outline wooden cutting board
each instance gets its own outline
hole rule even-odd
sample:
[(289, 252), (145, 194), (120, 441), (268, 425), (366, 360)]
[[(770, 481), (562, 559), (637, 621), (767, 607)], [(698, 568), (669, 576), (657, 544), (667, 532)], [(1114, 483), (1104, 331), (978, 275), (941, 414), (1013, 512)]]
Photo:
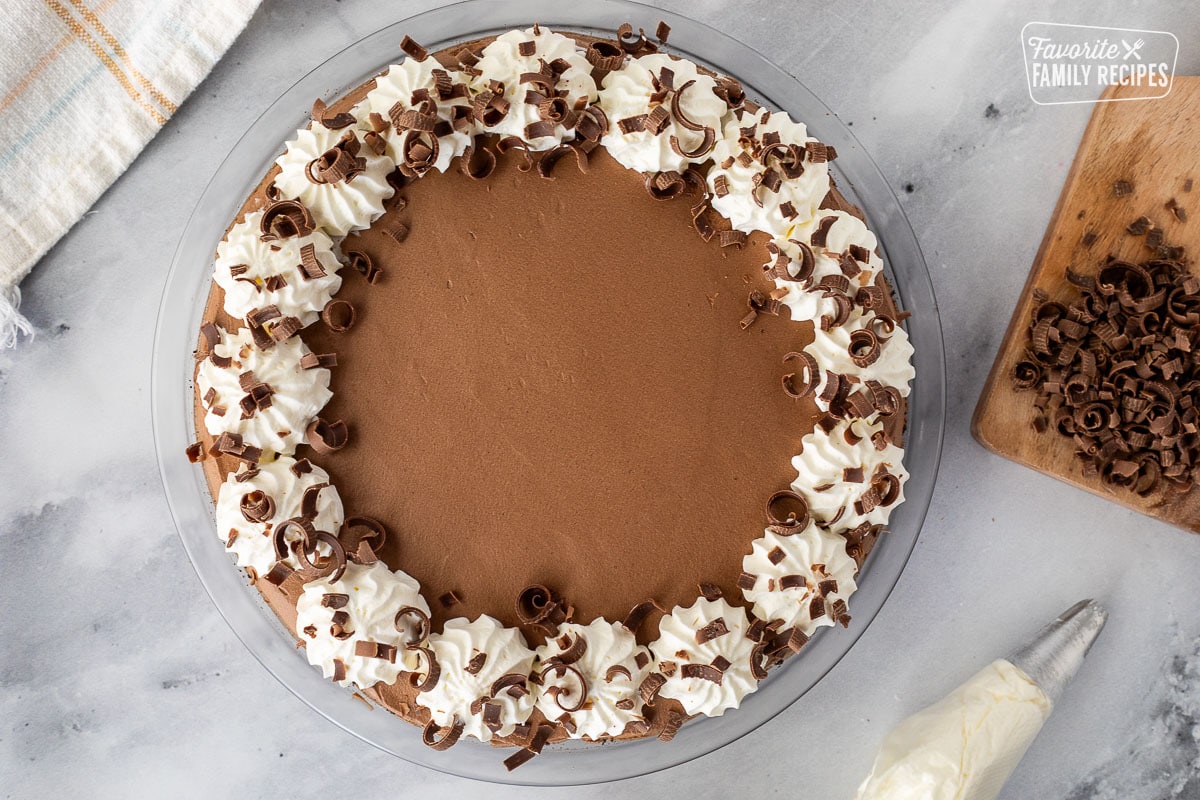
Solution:
[[(1164, 230), (1166, 241), (1185, 247), (1192, 270), (1200, 272), (1200, 77), (1176, 77), (1169, 96), (1157, 100), (1097, 103), (977, 407), (971, 429), (979, 443), (1002, 456), (1182, 528), (1200, 533), (1200, 487), (1189, 491), (1165, 490), (1144, 498), (1124, 488), (1107, 488), (1098, 477), (1084, 477), (1071, 440), (1052, 429), (1040, 435), (1032, 429), (1034, 391), (1016, 393), (1012, 387), (1012, 373), (1025, 348), (1035, 288), (1045, 290), (1051, 299), (1070, 300), (1078, 296), (1065, 277), (1067, 267), (1095, 275), (1096, 265), (1110, 253), (1139, 263), (1149, 255), (1141, 238), (1128, 235), (1124, 228), (1142, 214)], [(1178, 221), (1164, 205), (1173, 198), (1187, 211), (1187, 222)], [(1113, 183), (1124, 180), (1132, 184), (1133, 192), (1119, 197)], [(1112, 86), (1101, 96), (1119, 98), (1131, 92)], [(1184, 190), (1187, 179), (1195, 181), (1190, 193)]]

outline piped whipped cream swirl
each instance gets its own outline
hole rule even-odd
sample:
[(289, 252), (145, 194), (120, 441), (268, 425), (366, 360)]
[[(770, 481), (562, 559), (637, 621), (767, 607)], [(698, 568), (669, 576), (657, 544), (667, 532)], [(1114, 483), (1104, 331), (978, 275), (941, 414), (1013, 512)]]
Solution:
[(752, 543), (752, 551), (743, 558), (743, 571), (757, 577), (752, 587), (743, 589), (744, 598), (752, 604), (755, 616), (768, 622), (779, 620), (783, 629), (797, 628), (809, 636), (819, 627), (834, 625), (837, 620), (838, 601), (846, 602), (856, 589), (857, 564), (847, 553), (845, 538), (834, 534), (811, 522), (804, 530), (791, 535), (781, 535), (769, 530)]
[[(414, 102), (414, 93), (423, 90), (436, 105), (436, 112), (441, 130), (429, 132), (438, 138), (438, 154), (433, 167), (444, 173), (453, 159), (461, 155), (471, 145), (478, 128), (476, 120), (467, 113), (472, 104), (466, 86), (469, 78), (458, 70), (443, 67), (433, 56), (420, 60), (410, 57), (399, 64), (391, 65), (386, 73), (376, 79), (375, 88), (352, 110), (362, 127), (371, 129), (370, 115), (374, 112), (390, 123), (383, 135), (387, 145), (386, 156), (399, 165), (405, 158), (401, 148), (408, 131), (398, 128), (395, 123), (399, 115), (420, 105)], [(449, 97), (439, 95), (439, 78), (450, 86)]]
[(777, 238), (786, 233), (790, 227), (815, 216), (830, 187), (828, 164), (821, 160), (814, 161), (813, 152), (823, 152), (823, 146), (808, 134), (805, 124), (794, 121), (785, 113), (761, 109), (756, 112), (743, 111), (727, 122), (712, 154), (714, 165), (707, 175), (712, 207), (729, 220), (734, 228), (749, 233), (759, 230)]
[[(877, 381), (886, 386), (894, 387), (903, 398), (910, 394), (910, 383), (915, 376), (912, 358), (914, 351), (905, 330), (897, 325), (883, 322), (872, 310), (864, 312), (856, 309), (849, 320), (828, 330), (816, 330), (813, 342), (804, 349), (816, 360), (820, 378), (816, 391), (816, 404), (823, 411), (829, 411), (829, 404), (820, 397), (828, 382), (830, 373), (853, 376), (861, 383)], [(855, 332), (867, 329), (874, 331), (878, 338), (878, 356), (873, 362), (866, 364), (855, 363), (855, 357), (853, 353)]]
[[(224, 309), (230, 316), (241, 319), (254, 310), (274, 304), (284, 316), (296, 316), (305, 325), (315, 322), (324, 307), (341, 286), (340, 265), (332, 249), (333, 243), (323, 231), (317, 229), (303, 236), (283, 238), (267, 242), (261, 238), (262, 211), (248, 213), (243, 221), (234, 225), (218, 245), (213, 278), (224, 291)], [(306, 260), (317, 265), (323, 275), (309, 277), (302, 266)]]
[[(296, 335), (265, 350), (256, 348), (248, 328), (241, 328), (233, 334), (218, 326), (219, 340), (212, 350), (218, 359), (229, 359), (228, 366), (219, 366), (211, 355), (199, 361), (197, 377), (197, 388), (205, 414), (205, 429), (213, 436), (228, 433), (242, 435), (244, 443), (280, 454), (291, 454), (304, 439), (306, 428), (333, 395), (329, 390), (330, 371), (322, 367), (305, 369), (300, 366), (301, 358), (311, 351)], [(247, 393), (242, 387), (241, 376), (248, 372), (271, 389), (270, 405), (246, 415), (240, 404)]]
[[(296, 473), (296, 458), (281, 456), (274, 461), (258, 464), (254, 469), (244, 464), (238, 473), (229, 473), (220, 488), (215, 510), (216, 528), (228, 551), (236, 556), (238, 566), (254, 570), (258, 576), (265, 576), (277, 561), (272, 535), (274, 527), (286, 520), (301, 516), (303, 495), (311, 487), (326, 484), (317, 495), (316, 514), (311, 521), (315, 529), (337, 534), (344, 520), (343, 506), (336, 487), (329, 485), (329, 475), (321, 468), (308, 462), (306, 470)], [(243, 503), (252, 504), (256, 499), (271, 512), (266, 515), (243, 512)], [(283, 562), (294, 569), (300, 567), (290, 550)], [(258, 491), (266, 500), (254, 496)]]
[(368, 565), (349, 562), (341, 578), (333, 582), (320, 579), (307, 583), (297, 602), (296, 630), (310, 663), (320, 667), (326, 679), (334, 679), (342, 673), (341, 685), (368, 688), (378, 683), (393, 684), (402, 671), (410, 671), (418, 667), (418, 655), (405, 647), (411, 634), (399, 630), (396, 625), (396, 614), (408, 605), (428, 614), (430, 609), (421, 594), (418, 582), (404, 572), (390, 570), (381, 560)]
[[(447, 621), (442, 632), (431, 636), (428, 643), (435, 654), (440, 668), (440, 677), (433, 689), (417, 694), (417, 703), (428, 710), (437, 726), (448, 727), (457, 721), (464, 724), (463, 733), (486, 742), (494, 736), (507, 736), (528, 719), (536, 702), (531, 691), (513, 693), (502, 687), (493, 697), (493, 688), (498, 680), (508, 675), (521, 675), (520, 685), (529, 690), (528, 678), (534, 663), (534, 652), (529, 649), (518, 629), (506, 627), (490, 616), (483, 615), (472, 621), (460, 617)], [(499, 705), (499, 722), (495, 730), (486, 726), (481, 708), (485, 704)], [(472, 661), (482, 654), (482, 664), (475, 670)]]
[[(743, 608), (730, 605), (723, 597), (712, 601), (700, 596), (691, 607), (677, 607), (660, 621), (659, 638), (649, 646), (657, 660), (657, 670), (666, 676), (666, 682), (659, 691), (662, 696), (678, 700), (689, 715), (721, 716), (727, 709), (737, 707), (744, 696), (758, 687), (750, 664), (754, 642), (746, 636), (750, 622)], [(688, 665), (720, 666), (720, 679), (715, 681), (705, 677), (689, 677)]]
[[(575, 109), (577, 103), (593, 103), (597, 98), (597, 88), (591, 74), (592, 68), (574, 40), (540, 26), (522, 31), (516, 30), (500, 35), (485, 47), (475, 68), (482, 73), (472, 79), (471, 90), (474, 95), (487, 91), (494, 80), (503, 84), (503, 97), (508, 103), (508, 110), (497, 123), (482, 126), (484, 131), (501, 136), (517, 136), (526, 141), (531, 149), (537, 151), (549, 149), (574, 136), (561, 122), (555, 125), (551, 134), (540, 136), (528, 136), (527, 128), (543, 120), (538, 104), (526, 102), (527, 92), (536, 86), (521, 80), (523, 75), (538, 72), (543, 64), (550, 65), (560, 60), (566, 67), (557, 75), (554, 85), (555, 92), (562, 92), (568, 108)], [(522, 44), (533, 41), (530, 55), (522, 55)]]
[[(298, 130), (295, 138), (287, 142), (285, 153), (275, 161), (281, 170), (273, 183), (283, 198), (299, 200), (311, 213), (316, 223), (330, 236), (341, 237), (351, 231), (365, 229), (384, 212), (383, 202), (394, 194), (394, 189), (386, 179), (396, 164), (385, 155), (377, 155), (362, 139), (363, 132), (350, 128), (332, 129), (315, 120), (309, 127)], [(348, 148), (350, 158), (357, 164), (356, 171), (345, 179), (321, 181), (317, 166), (318, 159), (333, 160), (337, 150)]]
[[(630, 722), (643, 720), (644, 703), (639, 693), (639, 686), (651, 670), (651, 656), (646, 647), (638, 645), (634, 636), (620, 624), (598, 618), (586, 626), (575, 623), (565, 623), (559, 627), (557, 635), (537, 649), (537, 669), (543, 669), (577, 645), (575, 640), (580, 639), (587, 645), (583, 655), (570, 664), (585, 681), (588, 690), (581, 709), (568, 713), (576, 728), (568, 731), (573, 739), (585, 737), (594, 740), (607, 736), (618, 736)], [(549, 669), (537, 691), (537, 707), (549, 720), (556, 720), (580, 702), (578, 680), (576, 675)], [(568, 692), (559, 698), (546, 691), (555, 685)]]
[[(827, 434), (820, 426), (802, 439), (802, 452), (791, 460), (798, 474), (791, 488), (804, 497), (815, 522), (836, 532), (854, 529), (862, 524), (881, 525), (886, 523), (892, 509), (904, 502), (903, 487), (909, 476), (902, 462), (903, 450), (882, 436), (883, 424), (857, 418), (838, 421)], [(884, 474), (893, 476), (899, 484), (894, 487), (895, 497), (888, 502), (864, 502), (864, 495), (874, 487), (881, 495), (881, 501), (888, 500), (890, 479), (882, 478)]]
[[(717, 83), (713, 78), (700, 72), (693, 62), (655, 53), (628, 60), (622, 68), (604, 77), (598, 103), (609, 119), (609, 132), (600, 140), (610, 155), (625, 167), (645, 173), (673, 171), (682, 172), (691, 164), (708, 160), (714, 154), (711, 149), (700, 151), (704, 132), (687, 128), (672, 110), (672, 98), (678, 94), (677, 107), (693, 125), (711, 129), (715, 137), (719, 138), (730, 111), (727, 103), (714, 93)], [(665, 125), (658, 133), (646, 127), (626, 133), (621, 130), (621, 121), (649, 115), (661, 106), (667, 112)], [(663, 82), (663, 70), (669, 71), (670, 89)], [(670, 145), (672, 137), (676, 139), (678, 151)]]

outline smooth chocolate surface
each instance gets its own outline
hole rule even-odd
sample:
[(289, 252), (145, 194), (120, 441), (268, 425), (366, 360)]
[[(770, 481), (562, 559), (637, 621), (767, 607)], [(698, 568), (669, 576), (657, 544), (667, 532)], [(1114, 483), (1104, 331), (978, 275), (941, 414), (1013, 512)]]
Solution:
[[(690, 198), (656, 201), (644, 191), (642, 175), (626, 170), (598, 148), (584, 176), (569, 158), (559, 164), (553, 181), (517, 169), (521, 156), (506, 157), (488, 181), (474, 182), (457, 172), (427, 175), (399, 193), (408, 201), (342, 246), (365, 251), (384, 274), (374, 286), (347, 270), (339, 296), (354, 303), (359, 318), (351, 332), (334, 334), (318, 324), (301, 334), (316, 352), (338, 352), (333, 399), (322, 416), (349, 422), (352, 442), (340, 452), (314, 459), (331, 472), (348, 512), (381, 519), (391, 532), (384, 559), (418, 578), (430, 599), (453, 589), (462, 600), (450, 610), (432, 602), (435, 620), (488, 613), (514, 625), (516, 596), (528, 583), (548, 583), (576, 607), (578, 619), (621, 619), (632, 605), (651, 596), (667, 606), (693, 602), (699, 581), (716, 582), (733, 598), (742, 556), (762, 530), (764, 500), (795, 477), (789, 462), (814, 421), (812, 405), (788, 399), (780, 385), (783, 355), (808, 343), (812, 326), (763, 315), (747, 332), (739, 328), (751, 288), (764, 288), (762, 243), (753, 241), (740, 250), (703, 242), (691, 226)], [(410, 229), (402, 243), (385, 234), (397, 222)]]

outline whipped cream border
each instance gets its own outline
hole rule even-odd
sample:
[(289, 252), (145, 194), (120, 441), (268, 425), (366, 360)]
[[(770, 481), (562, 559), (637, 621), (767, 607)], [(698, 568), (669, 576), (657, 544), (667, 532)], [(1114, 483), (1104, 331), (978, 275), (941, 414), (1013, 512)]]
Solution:
[[(738, 704), (743, 696), (758, 687), (749, 665), (752, 641), (745, 636), (756, 617), (751, 609), (729, 604), (725, 599), (709, 600), (698, 598), (692, 606), (671, 608), (663, 619), (683, 631), (690, 632), (719, 613), (732, 621), (733, 626), (722, 642), (688, 646), (689, 653), (711, 655), (708, 651), (736, 656), (736, 662), (728, 668), (732, 687), (712, 689), (703, 678), (679, 678), (679, 673), (667, 678), (661, 692), (665, 696), (679, 698), (689, 714), (717, 715)], [(707, 155), (696, 159), (683, 159), (661, 144), (670, 133), (680, 133), (673, 119), (662, 136), (622, 136), (614, 134), (616, 122), (609, 114), (609, 133), (599, 142), (615, 156), (625, 154), (618, 161), (633, 170), (651, 174), (659, 171), (684, 169), (691, 164), (703, 165), (714, 162), (714, 153), (732, 154), (745, 150), (745, 142), (729, 141), (738, 135), (738, 122), (752, 114), (761, 122), (771, 122), (771, 129), (783, 132), (785, 140), (800, 144), (813, 141), (800, 121), (793, 122), (785, 113), (731, 107), (721, 115), (720, 124), (715, 125), (716, 145)], [(383, 169), (395, 167), (395, 154), (390, 140), (387, 153), (380, 157), (362, 148), (369, 165), (362, 184), (348, 192), (324, 187), (318, 192), (311, 192), (318, 206), (312, 209), (318, 231), (329, 237), (336, 246), (347, 232), (368, 226), (383, 213), (383, 202), (391, 193), (383, 180)], [(800, 237), (805, 240), (812, 236), (814, 224), (822, 217), (806, 214), (789, 226), (776, 218), (766, 223), (762, 206), (753, 207), (749, 192), (743, 187), (753, 176), (745, 163), (738, 163), (734, 171), (714, 163), (708, 177), (709, 200), (714, 200), (714, 177), (724, 173), (728, 182), (740, 188), (710, 203), (711, 208), (738, 228), (745, 230), (766, 230), (775, 236), (777, 245), (788, 257), (790, 270), (794, 271), (797, 255), (786, 243)], [(878, 255), (874, 236), (862, 222), (841, 212), (831, 212), (838, 216), (824, 247), (816, 248), (817, 276), (833, 274), (841, 249), (852, 244), (869, 251), (870, 255), (853, 287), (864, 285), (881, 273), (883, 264)], [(442, 632), (433, 634), (429, 643), (443, 642), (448, 632), (459, 631), (473, 644), (476, 639), (486, 642), (503, 639), (502, 651), (512, 651), (510, 660), (520, 664), (527, 662), (531, 673), (535, 664), (555, 654), (554, 639), (533, 653), (519, 629), (504, 627), (488, 616), (471, 621), (461, 617), (448, 621)], [(617, 89), (606, 92), (611, 82), (614, 87), (625, 85), (626, 94), (642, 88), (645, 75), (630, 75), (630, 69), (647, 71), (640, 59), (625, 55), (622, 67), (607, 74), (598, 88), (588, 72), (572, 79), (573, 98), (581, 93), (587, 97), (590, 107), (613, 102)], [(828, 432), (819, 426), (806, 439), (806, 448), (836, 452), (842, 462), (870, 471), (878, 466), (879, 458), (872, 458), (845, 444), (844, 429), (860, 425), (876, 429), (880, 423), (873, 419), (840, 423)], [(441, 689), (435, 689), (422, 705), (439, 707), (434, 714), (435, 719), (449, 723), (456, 712), (465, 714), (463, 721), (466, 734), (487, 741), (494, 733), (483, 725), (480, 715), (462, 711), (464, 698), (456, 695), (441, 697), (449, 688), (463, 683), (464, 674), (449, 676)], [(370, 128), (366, 112), (371, 107), (365, 100), (352, 110), (358, 121), (352, 128), (328, 132), (321, 123), (315, 121), (298, 131), (288, 148), (301, 145), (296, 157), (307, 159), (315, 156), (312, 146), (301, 146), (324, 136), (331, 142), (350, 131), (361, 140)], [(745, 600), (761, 613), (781, 619), (780, 609), (797, 602), (795, 589), (782, 589), (777, 579), (756, 580), (753, 588), (745, 590)], [(835, 313), (836, 307), (809, 287), (800, 287), (795, 282), (776, 279), (776, 286), (790, 290), (781, 301), (791, 309), (794, 318), (816, 319), (822, 314)], [(911, 350), (901, 328), (896, 327), (895, 357), (888, 358), (888, 369), (877, 369), (879, 379), (891, 379), (900, 384), (895, 387), (902, 396), (907, 396), (911, 374)], [(813, 343), (807, 349), (826, 370), (833, 364), (842, 365), (842, 357), (832, 355), (844, 349), (846, 332), (837, 328), (827, 331), (817, 324)], [(505, 66), (510, 71), (520, 65), (528, 66), (528, 58), (512, 49), (532, 32), (528, 31), (512, 31), (498, 38), (505, 43), (503, 48), (491, 48), (496, 61), (520, 63)], [(533, 693), (519, 702), (505, 704), (504, 726), (497, 733), (510, 733), (545, 696)], [(701, 88), (711, 88), (712, 78), (700, 72), (692, 62), (666, 54), (649, 57), (656, 67), (668, 62), (686, 76), (695, 76)], [(406, 62), (390, 67), (386, 75), (403, 76), (411, 83), (429, 87), (429, 71)], [(844, 551), (836, 569), (840, 577), (835, 598), (844, 601), (855, 588), (853, 576), (846, 574), (854, 563)], [(619, 732), (616, 718), (611, 717), (594, 725), (580, 726), (577, 737), (601, 739)], [(764, 538), (750, 542), (746, 563), (758, 564), (767, 557), (766, 544), (778, 545), (778, 537), (768, 529)], [(826, 520), (815, 520), (804, 532), (803, 536), (815, 537), (826, 546), (832, 541), (843, 539)], [(806, 633), (819, 626), (833, 624), (834, 620), (827, 616), (802, 622), (788, 614), (782, 621), (797, 625)], [(660, 669), (663, 661), (678, 657), (674, 654), (652, 654), (649, 662), (633, 674), (642, 677)], [(541, 150), (562, 140), (567, 132), (558, 128), (553, 136), (526, 141), (531, 150)], [(537, 49), (535, 60), (546, 42), (555, 42), (564, 37), (544, 27), (534, 38)], [(818, 190), (829, 166), (805, 163), (811, 174), (799, 180), (812, 184), (816, 170)], [(457, 139), (448, 150), (453, 156), (438, 162), (437, 168), (444, 172), (465, 148)], [(889, 467), (894, 461), (903, 479), (908, 476), (898, 462), (903, 450), (892, 444), (886, 454)], [(573, 72), (581, 72), (582, 50), (576, 45), (568, 60)], [(797, 558), (808, 550), (796, 539), (786, 554), (789, 559)], [(349, 676), (343, 683), (369, 683), (374, 672), (368, 671), (361, 675)], [(485, 73), (470, 81), (472, 93), (480, 91), (490, 77)], [(635, 645), (635, 650), (651, 652), (669, 636), (660, 625), (659, 638), (650, 649)], [(462, 672), (467, 665), (447, 657), (442, 667)], [(883, 508), (868, 517), (886, 524), (890, 508)], [(644, 142), (636, 156), (628, 152), (631, 138)], [(279, 158), (281, 166), (294, 170), (290, 151)], [(610, 625), (616, 630), (619, 625), (598, 617), (589, 627)], [(327, 676), (331, 673), (326, 653), (317, 659)], [(813, 564), (802, 565), (808, 577), (821, 577)], [(638, 704), (625, 721), (641, 719), (642, 706)], [(493, 126), (494, 130), (524, 138), (524, 132)], [(562, 630), (587, 631), (587, 627), (566, 622)], [(375, 598), (356, 597), (361, 608), (368, 608)], [(766, 211), (778, 215), (778, 203), (783, 202), (781, 194)], [(860, 326), (865, 315), (860, 309), (853, 320)], [(308, 352), (298, 334), (293, 344)], [(474, 124), (472, 134), (485, 131), (483, 124)], [(801, 452), (792, 461), (798, 464), (807, 461)], [(412, 659), (406, 655), (405, 667), (413, 667)], [(633, 102), (627, 95), (623, 98), (625, 107)], [(396, 572), (408, 581), (416, 582), (401, 572)], [(283, 192), (287, 196), (296, 196), (301, 192)], [(656, 139), (654, 146), (643, 140)], [(815, 189), (811, 188), (804, 191), (810, 196)], [(762, 575), (771, 574), (769, 570), (763, 570)]]

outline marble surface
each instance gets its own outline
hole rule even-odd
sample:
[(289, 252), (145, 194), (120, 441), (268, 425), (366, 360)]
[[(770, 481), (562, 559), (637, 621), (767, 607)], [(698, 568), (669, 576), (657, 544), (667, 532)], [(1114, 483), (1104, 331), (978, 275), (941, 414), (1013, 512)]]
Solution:
[[(1200, 797), (1200, 569), (1200, 540), (992, 456), (969, 438), (968, 419), (1091, 110), (1086, 106), (1036, 107), (1027, 96), (1018, 33), (1030, 19), (1160, 29), (1180, 35), (1180, 74), (1200, 72), (1200, 5), (1168, 2), (851, 2), (812, 4), (800, 15), (781, 2), (743, 2), (732, 12), (720, 0), (671, 0), (662, 5), (721, 27), (798, 75), (846, 121), (878, 162), (902, 200), (936, 279), (947, 344), (949, 415), (942, 474), (926, 527), (891, 601), (839, 667), (804, 699), (756, 732), (698, 762), (641, 779), (571, 791), (576, 797), (851, 797), (884, 733), (1081, 597), (1098, 597), (1111, 608), (1110, 625), (1002, 797), (1145, 800)], [(421, 791), (423, 797), (518, 797), (530, 790), (491, 787), (427, 771), (378, 752), (313, 714), (253, 660), (222, 621), (192, 572), (169, 517), (151, 445), (149, 381), (154, 317), (178, 235), (203, 186), (242, 130), (295, 78), (355, 38), (433, 4), (267, 0), (224, 60), (126, 174), (24, 282), (25, 310), (37, 328), (37, 338), (0, 357), (0, 796), (26, 798), (61, 794), (94, 797), (373, 796)]]

